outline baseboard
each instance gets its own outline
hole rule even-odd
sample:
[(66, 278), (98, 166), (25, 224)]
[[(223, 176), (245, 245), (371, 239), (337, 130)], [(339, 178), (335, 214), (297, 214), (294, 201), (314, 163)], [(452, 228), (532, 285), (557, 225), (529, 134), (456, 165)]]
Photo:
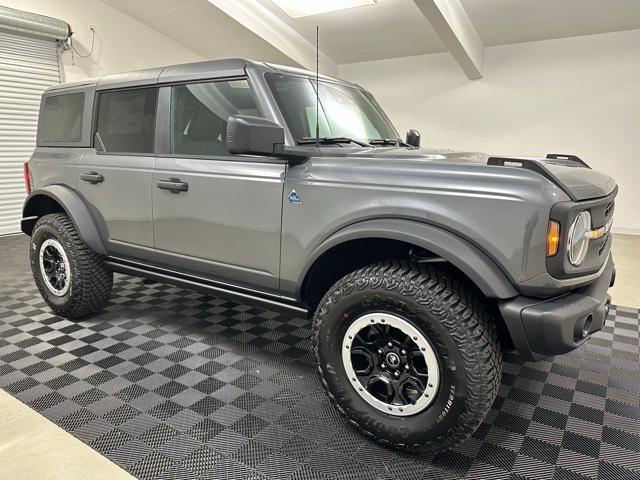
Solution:
[(611, 231), (615, 234), (637, 235), (640, 235), (640, 229), (636, 228), (619, 228), (615, 227)]

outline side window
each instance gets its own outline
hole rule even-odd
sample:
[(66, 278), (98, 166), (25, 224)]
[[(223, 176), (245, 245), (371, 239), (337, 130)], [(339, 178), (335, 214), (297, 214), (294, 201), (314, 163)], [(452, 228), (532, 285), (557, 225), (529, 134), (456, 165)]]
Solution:
[(154, 153), (154, 138), (157, 92), (156, 88), (141, 89), (115, 91), (101, 93), (99, 97), (96, 147), (103, 148), (106, 152), (129, 153)]
[(46, 142), (80, 142), (82, 134), (82, 126), (84, 102), (84, 93), (73, 93), (60, 95), (50, 96), (45, 99), (43, 108), (41, 132), (41, 141)]
[(229, 117), (236, 114), (258, 116), (260, 115), (247, 80), (238, 80), (220, 81), (172, 86), (171, 105), (171, 153), (189, 155), (227, 155), (226, 144), (226, 135), (227, 121)]

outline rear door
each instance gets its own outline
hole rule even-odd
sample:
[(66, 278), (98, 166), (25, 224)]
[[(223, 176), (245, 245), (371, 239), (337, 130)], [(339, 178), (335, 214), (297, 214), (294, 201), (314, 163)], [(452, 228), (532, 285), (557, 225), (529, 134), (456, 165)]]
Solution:
[(167, 114), (160, 117), (166, 122), (164, 152), (159, 152), (153, 174), (152, 189), (155, 245), (158, 261), (165, 266), (200, 276), (241, 286), (258, 286), (274, 291), (278, 290), (282, 198), (285, 164), (279, 159), (231, 155), (226, 151), (226, 129), (228, 117), (235, 114), (261, 115), (246, 78), (223, 80), (181, 84), (163, 87), (160, 94), (161, 104), (167, 106)]
[(114, 90), (98, 92), (96, 125), (94, 131), (94, 148), (89, 149), (80, 161), (78, 169), (78, 189), (85, 198), (106, 244), (109, 254), (122, 257), (131, 257), (149, 260), (155, 260), (151, 206), (151, 178), (155, 158), (154, 153), (155, 124), (157, 101), (157, 87)]

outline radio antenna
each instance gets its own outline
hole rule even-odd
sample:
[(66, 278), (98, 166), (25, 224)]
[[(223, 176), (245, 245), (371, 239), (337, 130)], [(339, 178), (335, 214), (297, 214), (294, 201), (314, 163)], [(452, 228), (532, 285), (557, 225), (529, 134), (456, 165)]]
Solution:
[(316, 29), (316, 145), (319, 146), (319, 27), (317, 24)]

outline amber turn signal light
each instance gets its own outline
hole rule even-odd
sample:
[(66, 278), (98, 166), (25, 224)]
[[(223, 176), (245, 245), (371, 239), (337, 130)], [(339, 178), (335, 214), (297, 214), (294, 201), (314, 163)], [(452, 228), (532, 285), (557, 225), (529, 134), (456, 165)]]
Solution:
[(550, 257), (556, 255), (558, 252), (560, 237), (560, 226), (559, 222), (553, 220), (549, 222), (547, 237), (547, 256)]

